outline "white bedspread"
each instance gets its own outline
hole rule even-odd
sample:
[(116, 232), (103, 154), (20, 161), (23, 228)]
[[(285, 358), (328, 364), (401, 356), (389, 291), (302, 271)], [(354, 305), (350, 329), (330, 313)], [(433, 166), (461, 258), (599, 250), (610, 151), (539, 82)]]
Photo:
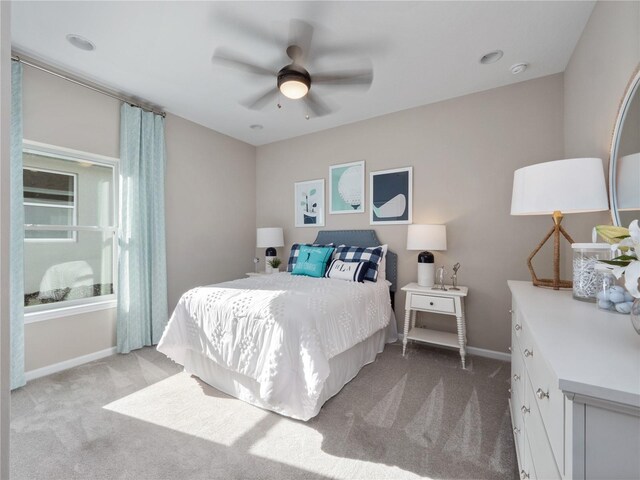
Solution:
[(219, 365), (252, 378), (260, 384), (259, 398), (281, 410), (293, 412), (297, 418), (310, 418), (329, 372), (328, 360), (347, 350), (389, 324), (391, 309), (389, 291), (385, 282), (369, 283), (356, 283), (333, 279), (321, 279), (278, 273), (253, 277), (192, 289), (182, 296), (156, 349), (184, 366), (185, 351), (190, 350), (202, 353)]

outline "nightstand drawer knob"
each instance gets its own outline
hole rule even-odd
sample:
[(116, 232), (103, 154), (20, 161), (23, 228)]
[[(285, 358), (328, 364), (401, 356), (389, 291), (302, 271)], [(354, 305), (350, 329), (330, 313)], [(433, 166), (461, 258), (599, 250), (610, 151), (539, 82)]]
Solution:
[(520, 478), (523, 480), (529, 479), (530, 477), (529, 473), (523, 470), (521, 470), (520, 474)]
[(525, 349), (524, 352), (523, 351), (525, 357), (528, 357), (533, 356), (533, 351), (531, 351), (527, 349)]
[(434, 304), (434, 302), (430, 302), (430, 306), (433, 306)]
[(548, 392), (544, 392), (541, 388), (538, 388), (536, 392), (537, 397), (541, 400), (545, 399), (546, 397), (547, 399), (549, 398), (549, 394)]
[(515, 324), (514, 328), (515, 328), (516, 331), (520, 331), (522, 327), (521, 326), (520, 324)]
[(530, 408), (527, 408), (527, 407), (523, 405), (521, 408), (521, 412), (524, 414), (530, 413)]
[(514, 381), (518, 381), (520, 380), (520, 376), (518, 374), (514, 374), (513, 377)]
[(520, 433), (520, 429), (518, 427), (514, 427), (513, 430), (515, 434), (519, 434)]

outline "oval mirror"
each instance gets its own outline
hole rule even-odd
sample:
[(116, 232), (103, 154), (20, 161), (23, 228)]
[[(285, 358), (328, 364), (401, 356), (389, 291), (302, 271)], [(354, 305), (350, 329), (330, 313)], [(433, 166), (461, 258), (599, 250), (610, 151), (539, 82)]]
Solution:
[(640, 69), (637, 69), (630, 83), (620, 106), (613, 133), (610, 157), (609, 172), (609, 186), (610, 202), (613, 224), (626, 227), (635, 219), (640, 219), (640, 80)]

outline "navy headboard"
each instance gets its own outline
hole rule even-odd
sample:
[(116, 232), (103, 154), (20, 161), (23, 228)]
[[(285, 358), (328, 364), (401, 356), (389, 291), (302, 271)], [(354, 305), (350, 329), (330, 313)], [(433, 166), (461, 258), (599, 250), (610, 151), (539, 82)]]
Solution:
[[(374, 230), (321, 230), (318, 234), (314, 243), (323, 244), (333, 243), (335, 245), (352, 245), (366, 247), (373, 247), (382, 245), (377, 236)], [(386, 256), (386, 279), (391, 283), (390, 292), (396, 292), (397, 286), (397, 271), (398, 261), (397, 254), (388, 250)]]

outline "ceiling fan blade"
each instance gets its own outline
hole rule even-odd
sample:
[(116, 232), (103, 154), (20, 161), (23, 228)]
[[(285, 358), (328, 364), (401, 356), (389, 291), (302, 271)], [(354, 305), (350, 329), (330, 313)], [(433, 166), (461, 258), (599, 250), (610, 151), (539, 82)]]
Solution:
[(287, 48), (287, 53), (294, 62), (298, 64), (303, 65), (308, 58), (314, 31), (313, 26), (303, 20), (297, 19), (290, 19), (289, 40), (288, 46), (296, 46), (300, 48), (294, 49)]
[(312, 75), (312, 83), (320, 85), (349, 85), (370, 86), (373, 80), (373, 70), (356, 70), (354, 71), (326, 72)]
[(243, 104), (248, 108), (254, 110), (259, 110), (265, 107), (271, 100), (275, 99), (278, 93), (278, 88), (272, 88), (268, 90), (268, 91), (254, 99)]
[(331, 113), (331, 109), (322, 101), (321, 101), (317, 95), (310, 91), (309, 91), (304, 98), (306, 104), (316, 117), (320, 117)]
[(252, 64), (222, 49), (218, 48), (212, 57), (212, 62), (219, 65), (240, 70), (258, 75), (269, 76), (276, 76), (276, 73), (266, 68)]

